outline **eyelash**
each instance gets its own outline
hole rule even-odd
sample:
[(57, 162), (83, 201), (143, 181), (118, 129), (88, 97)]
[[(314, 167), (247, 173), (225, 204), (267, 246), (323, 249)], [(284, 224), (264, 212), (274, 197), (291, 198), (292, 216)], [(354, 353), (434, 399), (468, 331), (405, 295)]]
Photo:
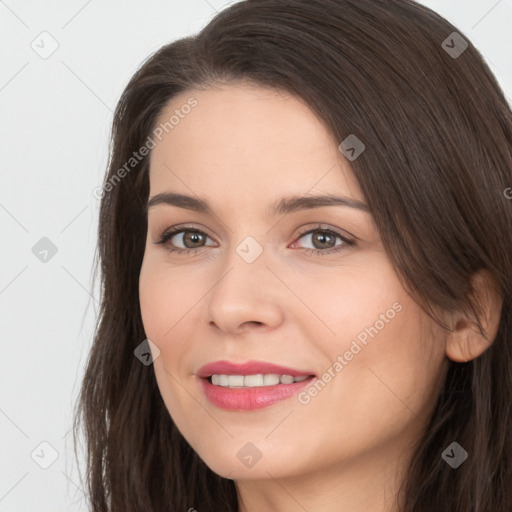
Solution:
[[(191, 253), (197, 254), (200, 250), (208, 246), (205, 246), (194, 248), (189, 248), (185, 249), (168, 247), (166, 244), (174, 235), (185, 232), (190, 232), (197, 233), (209, 238), (208, 234), (197, 228), (190, 226), (178, 226), (180, 227), (171, 228), (163, 233), (158, 241), (152, 243), (163, 245), (169, 253), (177, 253), (180, 255), (185, 255)], [(325, 228), (320, 225), (303, 230), (298, 233), (297, 240), (308, 234), (318, 231), (328, 234), (341, 239), (344, 243), (333, 248), (324, 250), (316, 249), (304, 249), (314, 255), (323, 255), (338, 252), (356, 244), (354, 240), (349, 239), (337, 231), (331, 228)]]

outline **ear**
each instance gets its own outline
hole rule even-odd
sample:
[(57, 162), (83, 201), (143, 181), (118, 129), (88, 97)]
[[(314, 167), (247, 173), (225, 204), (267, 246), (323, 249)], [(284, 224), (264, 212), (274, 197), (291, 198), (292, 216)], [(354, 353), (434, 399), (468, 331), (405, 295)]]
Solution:
[[(472, 281), (473, 292), (471, 294), (477, 309), (480, 313), (480, 319), (475, 318), (473, 312), (463, 312), (459, 311), (451, 314), (450, 322), (453, 329), (447, 334), (445, 351), (448, 358), (456, 362), (466, 362), (480, 356), (493, 342), (497, 334), (501, 317), (502, 303), (503, 301), (498, 284), (490, 272), (485, 268), (474, 274)], [(483, 330), (483, 335), (478, 326), (479, 319)]]

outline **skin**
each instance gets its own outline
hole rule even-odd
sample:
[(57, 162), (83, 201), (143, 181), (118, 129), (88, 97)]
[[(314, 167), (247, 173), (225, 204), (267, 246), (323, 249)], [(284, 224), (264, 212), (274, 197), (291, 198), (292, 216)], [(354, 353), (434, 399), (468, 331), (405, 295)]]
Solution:
[[(305, 104), (293, 96), (243, 83), (233, 83), (202, 91), (187, 91), (172, 99), (158, 119), (163, 123), (193, 95), (199, 104), (152, 149), (149, 196), (170, 191), (206, 198), (215, 215), (162, 204), (149, 208), (146, 247), (140, 275), (140, 304), (146, 336), (161, 350), (153, 365), (165, 406), (184, 437), (214, 473), (235, 480), (241, 512), (313, 510), (323, 512), (396, 511), (395, 497), (413, 446), (424, 432), (447, 368), (448, 358), (466, 360), (468, 355), (459, 349), (461, 336), (468, 340), (473, 358), (488, 346), (476, 337), (468, 322), (453, 317), (458, 329), (449, 335), (430, 320), (401, 286), (369, 213), (344, 206), (327, 206), (273, 217), (265, 212), (268, 205), (284, 196), (329, 193), (365, 201), (349, 164), (325, 127)], [(308, 404), (301, 404), (296, 396), (256, 411), (227, 411), (214, 406), (202, 392), (196, 372), (204, 364), (223, 359), (239, 362), (258, 359), (322, 375), (350, 348), (353, 341), (397, 302), (401, 309), (350, 361)], [(316, 228), (319, 223), (356, 240), (356, 244), (328, 254), (313, 255), (310, 249), (329, 250), (310, 234), (299, 237), (299, 228)], [(177, 234), (166, 247), (203, 247), (195, 255), (169, 252), (165, 246), (154, 243), (166, 229), (184, 222), (207, 233), (198, 243)], [(250, 265), (240, 257), (235, 248), (249, 235), (261, 245), (263, 253)], [(236, 454), (247, 442), (252, 442), (263, 456), (253, 467), (245, 467)], [(337, 237), (330, 247), (344, 243)]]

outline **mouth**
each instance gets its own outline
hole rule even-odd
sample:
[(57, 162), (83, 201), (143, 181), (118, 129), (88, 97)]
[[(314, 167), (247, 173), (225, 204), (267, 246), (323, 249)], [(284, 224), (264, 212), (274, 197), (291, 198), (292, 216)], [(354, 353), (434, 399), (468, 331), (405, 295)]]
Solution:
[[(261, 375), (235, 376), (249, 379), (249, 386), (240, 386), (230, 385), (231, 376), (213, 374), (212, 376), (199, 379), (201, 389), (210, 403), (219, 408), (230, 411), (252, 411), (268, 407), (275, 404), (282, 403), (295, 396), (317, 379), (314, 375), (300, 377), (297, 381), (293, 380), (289, 383), (282, 383), (274, 384), (270, 383), (270, 376), (275, 381), (276, 375)], [(258, 385), (267, 377), (267, 384)], [(279, 378), (288, 381), (286, 374)], [(216, 377), (221, 379), (220, 383), (215, 384)], [(225, 376), (228, 380), (227, 386), (225, 382)]]
[(222, 409), (233, 411), (246, 411), (264, 408), (292, 397), (309, 385), (317, 378), (313, 372), (300, 370), (262, 361), (250, 361), (243, 363), (236, 363), (228, 361), (217, 361), (201, 367), (196, 374), (206, 398), (214, 405)]
[[(243, 363), (239, 363), (223, 360), (209, 363), (201, 367), (197, 372), (197, 376), (202, 378), (221, 377), (220, 381), (222, 386), (226, 379), (222, 376), (233, 377), (244, 377), (243, 384), (240, 384), (240, 379), (233, 379), (233, 386), (246, 386), (253, 387), (265, 384), (260, 382), (258, 375), (264, 375), (269, 383), (278, 384), (274, 376), (285, 377), (283, 384), (290, 384), (290, 378), (308, 377), (315, 374), (311, 371), (302, 371), (297, 369), (263, 361), (248, 361)], [(244, 378), (248, 376), (247, 385)], [(218, 384), (214, 381), (213, 384)]]
[(310, 375), (294, 376), (286, 374), (279, 375), (279, 374), (272, 373), (270, 374), (232, 375), (224, 374), (213, 374), (205, 379), (211, 384), (217, 386), (234, 389), (237, 388), (245, 388), (268, 387), (280, 385), (289, 385), (294, 383), (301, 382), (313, 377), (315, 375)]

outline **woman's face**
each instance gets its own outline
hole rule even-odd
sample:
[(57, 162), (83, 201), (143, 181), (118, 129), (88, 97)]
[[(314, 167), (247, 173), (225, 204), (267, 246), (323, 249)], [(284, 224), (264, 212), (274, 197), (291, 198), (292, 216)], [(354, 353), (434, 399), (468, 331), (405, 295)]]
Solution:
[[(234, 480), (282, 478), (358, 467), (380, 471), (398, 461), (421, 434), (435, 401), (445, 366), (444, 337), (402, 287), (392, 267), (348, 162), (319, 119), (298, 99), (272, 90), (240, 84), (178, 95), (158, 118), (167, 128), (161, 129), (151, 156), (149, 200), (161, 194), (179, 194), (193, 198), (188, 201), (154, 201), (148, 211), (148, 232), (140, 279), (140, 305), (146, 335), (160, 351), (153, 364), (157, 382), (168, 411), (183, 436), (213, 471)], [(348, 204), (330, 204), (313, 198), (326, 195), (346, 199)], [(286, 367), (281, 370), (258, 365), (235, 368), (251, 360)], [(205, 365), (220, 361), (233, 363), (236, 367), (203, 369)], [(293, 384), (280, 375), (314, 376)], [(156, 243), (173, 227), (180, 229), (163, 244)], [(199, 200), (206, 202), (210, 210), (195, 208)], [(205, 379), (214, 373), (215, 385)]]

